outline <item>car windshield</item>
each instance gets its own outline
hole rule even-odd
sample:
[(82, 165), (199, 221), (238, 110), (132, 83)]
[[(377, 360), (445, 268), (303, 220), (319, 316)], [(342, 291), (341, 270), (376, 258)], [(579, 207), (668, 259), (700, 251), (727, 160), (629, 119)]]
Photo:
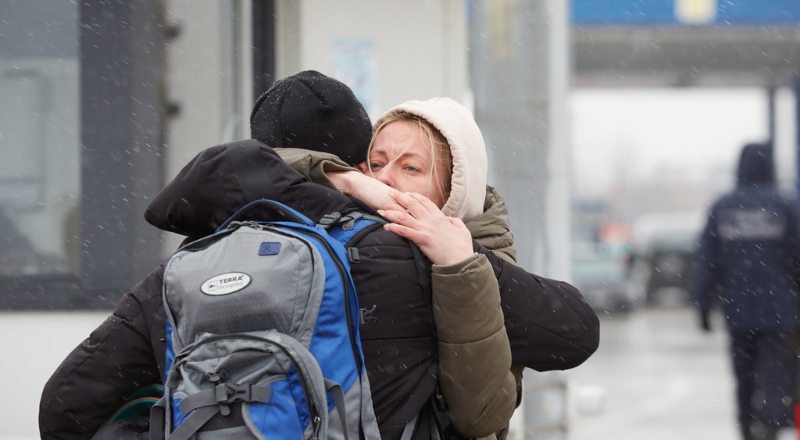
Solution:
[(576, 281), (583, 282), (618, 281), (624, 278), (624, 267), (622, 263), (612, 258), (603, 258), (598, 256), (587, 258), (585, 257), (577, 259), (573, 262), (573, 276)]

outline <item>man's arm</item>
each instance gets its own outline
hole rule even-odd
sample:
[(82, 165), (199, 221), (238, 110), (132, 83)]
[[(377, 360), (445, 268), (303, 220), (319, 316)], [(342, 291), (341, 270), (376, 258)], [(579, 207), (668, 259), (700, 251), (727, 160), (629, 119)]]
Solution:
[(521, 365), (539, 371), (562, 370), (573, 368), (581, 364), (595, 352), (599, 344), (599, 319), (578, 289), (568, 283), (538, 276), (500, 258), (491, 251), (475, 243), (475, 250), (486, 256), (491, 264), (500, 287), (501, 303), (512, 354), (512, 364)]
[[(121, 299), (113, 313), (85, 340), (70, 353), (46, 383), (41, 398), (39, 412), (39, 430), (42, 439), (89, 439), (122, 404), (125, 398), (138, 389), (152, 383), (160, 383), (161, 379), (150, 335), (151, 312), (142, 302), (160, 301), (161, 267), (152, 273)], [(133, 292), (146, 293), (151, 295), (137, 295)]]
[(689, 291), (693, 300), (698, 308), (701, 328), (705, 331), (711, 330), (709, 317), (716, 290), (717, 270), (716, 258), (718, 245), (718, 240), (716, 230), (716, 220), (713, 209), (699, 238), (697, 248), (692, 258), (692, 262)]

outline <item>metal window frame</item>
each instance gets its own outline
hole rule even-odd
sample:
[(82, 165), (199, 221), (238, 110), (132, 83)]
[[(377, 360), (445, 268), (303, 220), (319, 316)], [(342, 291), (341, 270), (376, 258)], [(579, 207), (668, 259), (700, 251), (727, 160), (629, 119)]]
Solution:
[[(85, 310), (114, 308), (122, 295), (160, 264), (160, 232), (145, 222), (142, 215), (151, 197), (163, 187), (163, 128), (167, 115), (162, 83), (164, 74), (163, 41), (169, 37), (153, 29), (169, 30), (162, 24), (164, 3), (145, 0), (87, 0), (80, 3), (80, 82), (81, 238), (83, 249), (79, 273), (25, 276), (0, 277), (0, 310)], [(248, 22), (238, 24), (237, 39), (252, 38), (252, 53), (246, 54), (241, 77), (237, 79), (239, 110), (247, 117), (255, 99), (273, 84), (275, 72), (275, 1), (259, 1), (235, 2), (240, 18)], [(253, 72), (252, 89), (247, 77), (247, 72)]]
[(0, 277), (0, 310), (71, 309), (91, 309), (112, 308), (126, 291), (157, 265), (160, 234), (145, 223), (141, 215), (148, 202), (148, 196), (155, 194), (162, 184), (160, 163), (162, 123), (160, 75), (162, 70), (161, 34), (152, 30), (160, 29), (161, 3), (144, 0), (118, 0), (110, 1), (89, 0), (80, 3), (79, 49), (80, 63), (80, 81), (81, 239), (84, 247), (78, 274), (64, 274)]

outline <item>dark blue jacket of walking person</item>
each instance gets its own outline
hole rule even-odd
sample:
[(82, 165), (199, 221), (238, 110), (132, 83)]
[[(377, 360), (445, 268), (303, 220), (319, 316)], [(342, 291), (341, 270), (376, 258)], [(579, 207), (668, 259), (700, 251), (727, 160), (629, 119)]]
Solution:
[(711, 209), (707, 225), (701, 236), (695, 257), (691, 290), (693, 297), (699, 307), (704, 326), (708, 329), (708, 315), (715, 301), (720, 303), (731, 332), (791, 330), (798, 324), (797, 262), (800, 257), (800, 243), (798, 239), (798, 217), (792, 204), (776, 190), (771, 146), (767, 144), (749, 144), (742, 151), (739, 164), (736, 189), (718, 200)]

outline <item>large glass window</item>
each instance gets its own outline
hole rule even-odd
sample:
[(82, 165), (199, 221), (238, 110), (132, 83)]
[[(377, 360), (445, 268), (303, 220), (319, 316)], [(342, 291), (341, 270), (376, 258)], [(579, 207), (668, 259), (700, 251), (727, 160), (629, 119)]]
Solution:
[[(248, 137), (248, 118), (253, 97), (253, 53), (252, 1), (232, 0), (195, 4), (169, 0), (86, 0), (79, 2), (59, 0), (7, 0), (0, 3), (0, 209), (0, 310), (113, 308), (121, 295), (155, 269), (183, 238), (166, 235), (145, 222), (143, 214), (151, 199), (197, 151), (218, 143)], [(258, 46), (271, 45), (271, 39), (265, 34)], [(264, 71), (262, 80), (271, 79), (271, 72)]]
[(0, 3), (3, 30), (0, 40), (0, 149), (3, 159), (0, 163), (0, 276), (30, 276), (78, 272), (80, 255), (79, 222), (80, 179), (79, 124), (78, 7), (76, 3), (57, 0), (28, 1), (11, 0)]
[(160, 235), (148, 228), (141, 215), (148, 199), (162, 183), (160, 163), (162, 122), (159, 84), (161, 41), (158, 4), (148, 0), (71, 2), (59, 0), (22, 1), (12, 0), (0, 3), (0, 147), (3, 159), (0, 163), (0, 310), (113, 307), (122, 293), (155, 267)]

